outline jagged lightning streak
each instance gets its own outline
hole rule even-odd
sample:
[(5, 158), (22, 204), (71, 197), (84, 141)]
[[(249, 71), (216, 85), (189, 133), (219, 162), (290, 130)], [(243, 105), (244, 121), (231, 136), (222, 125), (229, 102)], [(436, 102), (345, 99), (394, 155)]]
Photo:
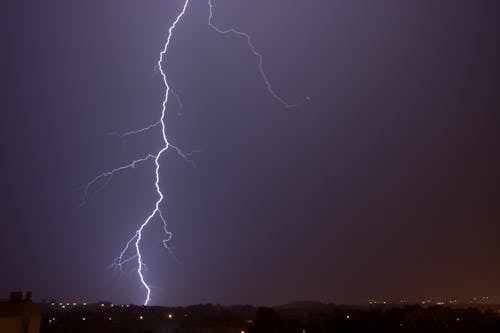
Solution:
[(301, 105), (310, 100), (310, 96), (306, 96), (302, 101), (294, 103), (290, 103), (276, 93), (273, 87), (264, 70), (263, 65), (263, 57), (261, 53), (257, 51), (257, 50), (253, 43), (250, 35), (244, 32), (231, 28), (225, 29), (221, 29), (212, 23), (213, 15), (213, 10), (214, 6), (212, 0), (208, 0), (209, 10), (208, 25), (214, 30), (218, 33), (223, 35), (232, 34), (242, 37), (247, 41), (248, 46), (253, 54), (258, 60), (258, 68), (261, 76), (270, 95), (287, 109), (297, 107)]
[[(171, 89), (166, 74), (162, 65), (173, 35), (175, 28), (186, 12), (190, 0), (185, 0), (182, 9), (168, 30), (167, 39), (161, 52), (156, 67), (160, 71), (165, 87), (165, 94), (162, 105), (161, 115), (159, 120), (143, 128), (128, 131), (121, 134), (114, 132), (110, 134), (119, 136), (123, 141), (129, 136), (141, 134), (154, 128), (160, 127), (164, 146), (155, 154), (149, 154), (130, 163), (100, 174), (82, 187), (84, 193), (81, 206), (85, 205), (91, 188), (102, 182), (103, 184), (92, 193), (97, 193), (107, 185), (116, 174), (127, 169), (135, 168), (139, 164), (154, 160), (155, 166), (155, 187), (158, 197), (153, 209), (128, 241), (118, 257), (112, 263), (111, 267), (122, 272), (125, 264), (135, 261), (137, 265), (137, 272), (141, 284), (146, 290), (144, 305), (148, 305), (151, 298), (151, 288), (146, 281), (144, 273), (147, 269), (143, 259), (140, 246), (144, 229), (155, 217), (160, 219), (166, 238), (162, 241), (163, 245), (170, 253), (174, 259), (176, 259), (169, 244), (172, 234), (168, 229), (166, 221), (160, 208), (164, 195), (160, 187), (160, 158), (171, 147), (181, 158), (195, 166), (194, 162), (190, 158), (195, 151), (185, 153), (176, 146), (170, 143), (167, 137), (165, 122), (168, 100), (171, 93), (175, 97), (179, 108), (178, 112), (179, 116), (182, 105), (178, 94)], [(233, 34), (245, 38), (251, 51), (258, 59), (258, 69), (270, 95), (287, 109), (299, 106), (309, 100), (308, 96), (302, 101), (293, 104), (288, 102), (275, 92), (263, 68), (263, 57), (256, 49), (251, 39), (250, 35), (232, 28), (224, 30), (219, 28), (212, 23), (213, 15), (213, 7), (212, 0), (208, 0), (209, 11), (208, 24), (213, 30), (222, 35)], [(128, 254), (133, 248), (133, 255)]]
[[(171, 248), (168, 244), (173, 234), (167, 228), (166, 220), (161, 212), (160, 205), (164, 199), (164, 195), (160, 187), (160, 160), (163, 154), (170, 148), (174, 149), (180, 157), (193, 164), (189, 157), (194, 152), (188, 153), (183, 153), (180, 149), (169, 142), (166, 132), (165, 120), (168, 100), (171, 93), (176, 97), (180, 109), (182, 106), (178, 95), (170, 89), (166, 74), (162, 65), (172, 38), (174, 30), (186, 11), (190, 0), (185, 0), (182, 9), (168, 30), (167, 38), (158, 60), (157, 67), (160, 71), (165, 88), (165, 94), (162, 104), (162, 108), (160, 120), (144, 128), (126, 132), (122, 134), (112, 133), (118, 135), (123, 139), (128, 136), (142, 133), (156, 127), (160, 126), (163, 140), (163, 145), (157, 154), (150, 154), (140, 159), (135, 160), (128, 164), (100, 174), (83, 187), (84, 194), (81, 206), (85, 205), (91, 187), (102, 181), (105, 183), (93, 193), (99, 191), (108, 184), (114, 175), (126, 169), (134, 168), (138, 164), (153, 159), (155, 164), (155, 188), (158, 196), (153, 209), (128, 241), (118, 257), (113, 262), (112, 267), (122, 270), (123, 265), (134, 260), (137, 262), (137, 272), (141, 284), (146, 290), (144, 305), (148, 305), (151, 297), (151, 288), (147, 282), (143, 274), (145, 267), (140, 247), (144, 228), (156, 217), (161, 220), (164, 233), (166, 234), (166, 238), (162, 242), (165, 248), (171, 252)], [(130, 256), (126, 256), (132, 247), (134, 250), (134, 254)]]
[[(167, 242), (171, 239), (171, 234), (166, 228), (166, 222), (160, 210), (160, 204), (163, 200), (164, 196), (160, 187), (160, 163), (159, 161), (162, 155), (170, 146), (166, 133), (165, 121), (166, 111), (170, 88), (165, 72), (162, 66), (162, 62), (170, 44), (171, 38), (174, 30), (177, 24), (184, 15), (189, 2), (189, 0), (186, 0), (181, 11), (173, 22), (168, 31), (167, 39), (161, 52), (158, 62), (158, 67), (162, 77), (165, 87), (165, 94), (162, 106), (161, 118), (160, 119), (162, 136), (164, 144), (163, 148), (157, 153), (155, 160), (156, 167), (155, 170), (155, 185), (157, 193), (159, 197), (155, 204), (155, 208), (141, 225), (132, 239), (136, 238), (134, 244), (137, 257), (137, 270), (141, 283), (146, 290), (146, 297), (144, 303), (145, 306), (149, 303), (151, 294), (151, 288), (146, 282), (143, 273), (143, 265), (140, 244), (142, 237), (142, 233), (144, 229), (157, 214), (165, 227), (165, 232), (167, 232), (168, 238), (163, 240), (163, 244), (168, 248)], [(128, 247), (130, 243), (126, 245)]]

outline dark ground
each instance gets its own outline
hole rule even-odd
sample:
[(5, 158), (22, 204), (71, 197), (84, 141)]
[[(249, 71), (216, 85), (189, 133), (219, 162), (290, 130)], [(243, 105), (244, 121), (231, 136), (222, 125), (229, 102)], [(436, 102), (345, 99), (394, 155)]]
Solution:
[(281, 307), (224, 306), (208, 304), (185, 307), (149, 307), (103, 304), (91, 304), (84, 306), (70, 306), (63, 309), (58, 305), (46, 307), (43, 315), (42, 333), (77, 332), (172, 333), (227, 333), (231, 332), (266, 333), (286, 333), (359, 332), (472, 332), (477, 333), (500, 332), (500, 313), (497, 306), (460, 308), (453, 308), (437, 306), (429, 307), (422, 307), (418, 305), (411, 305), (403, 307), (358, 307), (306, 302), (308, 303), (292, 303)]

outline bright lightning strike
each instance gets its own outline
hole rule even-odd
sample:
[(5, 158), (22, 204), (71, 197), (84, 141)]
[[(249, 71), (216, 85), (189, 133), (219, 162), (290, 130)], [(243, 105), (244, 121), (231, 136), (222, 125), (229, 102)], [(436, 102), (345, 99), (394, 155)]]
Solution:
[[(157, 65), (165, 86), (165, 92), (160, 119), (146, 127), (121, 133), (114, 132), (110, 134), (119, 136), (123, 140), (129, 136), (141, 134), (154, 128), (160, 127), (164, 146), (155, 154), (149, 154), (130, 163), (100, 174), (82, 187), (83, 193), (83, 198), (80, 206), (83, 207), (86, 203), (90, 193), (94, 194), (106, 187), (115, 175), (128, 169), (133, 169), (138, 165), (153, 160), (155, 165), (155, 181), (154, 185), (158, 196), (153, 209), (127, 242), (117, 258), (113, 262), (111, 266), (122, 273), (123, 266), (128, 263), (136, 262), (136, 271), (142, 286), (146, 291), (145, 298), (143, 304), (147, 306), (151, 299), (151, 287), (147, 282), (144, 274), (147, 270), (141, 251), (141, 243), (144, 230), (155, 217), (161, 221), (165, 237), (162, 243), (174, 258), (173, 248), (168, 245), (173, 235), (168, 229), (160, 206), (164, 198), (160, 185), (160, 161), (163, 154), (171, 147), (177, 154), (187, 162), (195, 166), (194, 162), (190, 158), (195, 151), (185, 153), (176, 146), (170, 143), (167, 136), (165, 123), (168, 99), (171, 94), (175, 97), (179, 108), (179, 116), (182, 105), (178, 94), (170, 88), (163, 65), (175, 28), (186, 12), (190, 0), (185, 0), (182, 9), (168, 30), (167, 38), (158, 60)], [(291, 108), (299, 106), (308, 101), (309, 97), (298, 103), (289, 103), (275, 92), (263, 68), (263, 57), (255, 48), (250, 35), (232, 28), (222, 30), (212, 23), (214, 6), (212, 0), (208, 0), (209, 11), (208, 26), (221, 35), (233, 34), (245, 39), (252, 53), (258, 60), (258, 69), (269, 94), (286, 108)]]
[(165, 87), (165, 96), (163, 101), (160, 121), (161, 125), (162, 136), (164, 144), (163, 148), (157, 153), (155, 160), (156, 167), (155, 170), (155, 186), (159, 197), (155, 204), (155, 208), (141, 225), (127, 245), (124, 251), (128, 249), (131, 240), (135, 239), (134, 244), (137, 257), (137, 270), (141, 283), (146, 290), (146, 295), (144, 305), (149, 304), (151, 293), (151, 288), (146, 282), (143, 273), (143, 262), (140, 248), (140, 244), (143, 230), (157, 214), (165, 227), (167, 238), (163, 240), (164, 246), (169, 249), (167, 242), (171, 239), (172, 234), (166, 229), (166, 222), (161, 213), (160, 204), (163, 200), (164, 196), (159, 185), (160, 179), (160, 163), (159, 161), (162, 155), (170, 146), (166, 133), (165, 121), (166, 111), (170, 88), (166, 75), (162, 66), (163, 59), (168, 49), (174, 29), (185, 13), (189, 0), (186, 0), (182, 9), (169, 29), (167, 39), (158, 61), (158, 67), (162, 76)]
[[(151, 289), (144, 276), (145, 265), (141, 251), (141, 244), (144, 228), (157, 216), (161, 221), (166, 237), (163, 241), (164, 247), (171, 252), (171, 248), (167, 245), (173, 235), (168, 231), (166, 220), (161, 212), (160, 205), (164, 198), (163, 194), (160, 187), (160, 160), (162, 156), (169, 148), (173, 148), (181, 157), (190, 162), (193, 163), (189, 158), (191, 153), (185, 154), (177, 147), (169, 143), (166, 132), (165, 119), (168, 100), (170, 93), (175, 96), (180, 108), (181, 106), (178, 95), (171, 90), (162, 64), (168, 50), (174, 30), (186, 11), (190, 0), (186, 0), (180, 12), (168, 30), (167, 39), (161, 52), (157, 65), (162, 77), (165, 88), (165, 93), (162, 105), (161, 117), (159, 121), (144, 128), (127, 132), (120, 135), (122, 139), (128, 136), (142, 133), (160, 125), (163, 142), (163, 146), (157, 154), (150, 154), (143, 158), (135, 160), (131, 163), (101, 174), (96, 177), (87, 184), (84, 188), (84, 198), (81, 205), (85, 205), (90, 188), (100, 181), (104, 180), (104, 185), (96, 190), (99, 191), (110, 182), (111, 178), (117, 173), (126, 169), (134, 168), (138, 164), (153, 159), (155, 164), (155, 187), (158, 197), (154, 208), (128, 241), (118, 257), (113, 263), (113, 266), (121, 270), (124, 264), (135, 260), (137, 264), (137, 273), (139, 277), (141, 285), (145, 288), (146, 292), (144, 303), (145, 306), (150, 302), (151, 294)], [(133, 256), (126, 256), (131, 248), (135, 249)]]
[(295, 103), (290, 103), (285, 100), (279, 95), (275, 91), (270, 82), (264, 70), (263, 65), (263, 57), (261, 53), (259, 53), (253, 43), (250, 35), (244, 32), (242, 32), (233, 28), (221, 29), (212, 23), (214, 5), (212, 4), (212, 0), (208, 0), (209, 10), (208, 25), (214, 30), (218, 33), (223, 35), (232, 34), (236, 35), (245, 39), (250, 49), (254, 56), (258, 58), (258, 68), (261, 76), (270, 95), (276, 100), (280, 103), (286, 108), (292, 108), (297, 107), (310, 100), (309, 96), (305, 97), (302, 101)]

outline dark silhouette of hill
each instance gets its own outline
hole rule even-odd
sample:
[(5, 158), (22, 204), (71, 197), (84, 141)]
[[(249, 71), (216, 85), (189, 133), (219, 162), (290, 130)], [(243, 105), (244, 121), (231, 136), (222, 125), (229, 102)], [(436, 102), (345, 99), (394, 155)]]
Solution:
[(341, 306), (319, 302), (299, 301), (275, 307), (255, 307), (250, 305), (238, 306), (225, 306), (209, 304), (201, 304), (185, 307), (153, 307), (92, 304), (66, 307), (45, 305), (42, 322), (42, 333), (60, 333), (64, 332), (83, 333), (207, 333), (321, 333), (340, 332), (435, 333), (439, 332), (450, 333), (500, 333), (500, 306), (491, 306), (487, 308), (453, 308), (440, 306), (424, 307), (413, 305), (394, 307), (379, 307)]

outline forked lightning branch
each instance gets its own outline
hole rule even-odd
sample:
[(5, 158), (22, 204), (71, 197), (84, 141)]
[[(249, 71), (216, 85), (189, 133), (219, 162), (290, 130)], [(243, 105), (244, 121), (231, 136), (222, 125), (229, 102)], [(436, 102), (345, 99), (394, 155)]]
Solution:
[[(123, 138), (132, 135), (139, 135), (154, 128), (160, 127), (162, 144), (161, 149), (155, 153), (146, 155), (114, 169), (102, 173), (98, 175), (83, 186), (83, 198), (80, 206), (85, 206), (90, 195), (103, 190), (117, 174), (132, 169), (149, 161), (154, 161), (154, 188), (157, 194), (157, 198), (153, 208), (149, 213), (144, 221), (138, 223), (136, 231), (125, 243), (124, 247), (117, 258), (113, 261), (112, 266), (121, 272), (124, 265), (134, 265), (135, 269), (145, 293), (143, 305), (149, 305), (151, 298), (151, 287), (146, 276), (146, 270), (145, 259), (141, 250), (141, 245), (145, 228), (153, 221), (157, 221), (161, 224), (164, 234), (163, 245), (172, 255), (172, 249), (169, 245), (172, 235), (167, 226), (167, 221), (162, 209), (164, 197), (160, 184), (161, 176), (161, 160), (167, 150), (172, 149), (182, 158), (189, 163), (194, 164), (191, 157), (194, 152), (185, 153), (178, 147), (171, 143), (167, 134), (165, 122), (169, 97), (174, 96), (180, 108), (180, 101), (178, 96), (170, 87), (166, 72), (168, 51), (176, 29), (188, 11), (190, 2), (186, 0), (169, 29), (168, 33), (157, 63), (157, 67), (161, 75), (165, 89), (161, 112), (158, 121), (145, 127), (118, 134)], [(251, 53), (256, 57), (257, 68), (269, 94), (286, 109), (296, 107), (307, 101), (309, 96), (297, 103), (289, 103), (275, 91), (264, 70), (263, 63), (263, 56), (257, 50), (248, 34), (232, 28), (219, 28), (214, 22), (214, 12), (215, 6), (212, 0), (208, 0), (208, 27), (220, 35), (232, 35), (245, 40)]]

